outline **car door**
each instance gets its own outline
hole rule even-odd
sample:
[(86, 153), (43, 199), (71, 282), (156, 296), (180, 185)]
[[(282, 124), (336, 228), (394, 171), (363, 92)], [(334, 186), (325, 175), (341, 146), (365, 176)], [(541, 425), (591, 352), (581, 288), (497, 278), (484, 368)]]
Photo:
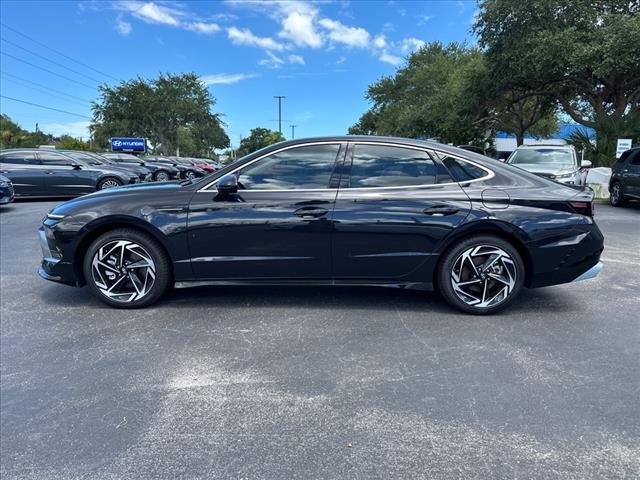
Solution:
[(39, 164), (33, 151), (5, 151), (0, 154), (0, 174), (4, 175), (12, 181), (16, 195), (35, 196), (42, 195), (45, 174)]
[(96, 190), (95, 176), (91, 170), (84, 168), (72, 158), (55, 152), (39, 151), (37, 155), (44, 169), (45, 173), (44, 189), (47, 195), (58, 196), (69, 196), (85, 194)]
[(416, 281), (430, 282), (431, 278), (421, 278), (421, 272), (429, 271), (437, 259), (436, 252), (444, 238), (467, 217), (471, 207), (470, 201), (459, 185), (452, 180), (445, 168), (424, 149), (390, 144), (360, 142), (349, 145), (346, 163), (347, 177), (341, 179), (339, 192), (333, 214), (334, 232), (332, 238), (333, 272), (336, 279), (387, 279), (408, 277), (415, 273)]
[(215, 185), (195, 193), (189, 208), (188, 226), (192, 268), (196, 278), (207, 279), (329, 279), (331, 274), (330, 248), (331, 216), (337, 192), (337, 188), (330, 188), (336, 164), (344, 154), (345, 146), (339, 142), (318, 142), (288, 146), (265, 155), (234, 171), (238, 178), (239, 193), (223, 196), (218, 194)]

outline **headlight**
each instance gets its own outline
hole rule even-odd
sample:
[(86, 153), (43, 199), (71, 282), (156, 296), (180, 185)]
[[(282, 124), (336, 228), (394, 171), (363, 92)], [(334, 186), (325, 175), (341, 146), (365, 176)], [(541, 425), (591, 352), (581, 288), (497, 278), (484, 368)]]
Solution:
[(570, 178), (574, 176), (574, 173), (569, 173), (565, 174), (557, 175), (554, 177), (557, 179), (566, 179)]
[(9, 186), (9, 182), (0, 180), (0, 188), (5, 188)]
[(64, 218), (66, 216), (61, 214), (48, 213), (47, 216), (48, 219), (53, 220), (60, 220)]

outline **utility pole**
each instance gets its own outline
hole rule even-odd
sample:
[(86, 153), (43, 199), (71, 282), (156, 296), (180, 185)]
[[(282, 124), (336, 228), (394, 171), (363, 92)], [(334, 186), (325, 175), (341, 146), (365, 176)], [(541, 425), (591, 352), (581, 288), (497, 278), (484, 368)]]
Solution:
[(295, 139), (295, 129), (296, 125), (292, 125), (294, 124), (290, 125), (291, 129), (291, 139)]
[(282, 107), (281, 109), (282, 99), (286, 99), (286, 96), (274, 96), (278, 101), (278, 129), (280, 134), (282, 134), (282, 128), (281, 124), (282, 120)]

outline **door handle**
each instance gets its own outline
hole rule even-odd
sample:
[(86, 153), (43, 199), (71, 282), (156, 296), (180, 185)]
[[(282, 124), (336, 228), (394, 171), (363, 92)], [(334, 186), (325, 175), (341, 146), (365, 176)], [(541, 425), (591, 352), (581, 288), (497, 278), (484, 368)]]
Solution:
[(329, 211), (323, 208), (311, 207), (303, 207), (294, 211), (294, 215), (301, 217), (321, 217), (327, 214)]
[(444, 205), (434, 205), (430, 207), (425, 208), (423, 211), (424, 214), (436, 216), (441, 216), (452, 215), (458, 212), (459, 210), (458, 208), (442, 204)]

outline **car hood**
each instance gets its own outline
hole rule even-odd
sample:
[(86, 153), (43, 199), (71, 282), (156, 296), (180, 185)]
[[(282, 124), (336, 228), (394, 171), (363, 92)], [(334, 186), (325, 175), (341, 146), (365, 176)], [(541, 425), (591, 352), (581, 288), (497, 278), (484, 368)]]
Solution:
[(178, 181), (173, 182), (151, 183), (140, 183), (102, 190), (70, 200), (59, 205), (54, 208), (51, 213), (67, 216), (90, 208), (95, 205), (100, 203), (117, 202), (126, 202), (132, 200), (132, 196), (137, 197), (147, 195), (153, 196), (158, 194), (169, 196), (173, 192), (180, 191), (183, 187)]
[(548, 164), (510, 164), (512, 165), (530, 172), (549, 176), (550, 175), (556, 176), (569, 174), (573, 173), (577, 170), (570, 167), (564, 166), (560, 166)]

